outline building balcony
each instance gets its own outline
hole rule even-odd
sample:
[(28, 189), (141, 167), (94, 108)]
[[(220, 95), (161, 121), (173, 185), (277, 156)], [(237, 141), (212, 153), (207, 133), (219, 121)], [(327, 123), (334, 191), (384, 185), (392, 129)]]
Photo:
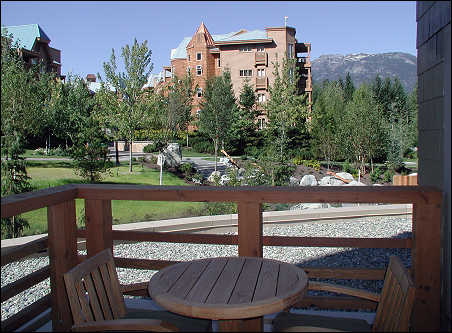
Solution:
[[(440, 327), (440, 248), (443, 193), (434, 188), (423, 186), (392, 186), (370, 187), (359, 186), (291, 187), (234, 187), (233, 191), (229, 187), (160, 186), (97, 184), (71, 184), (62, 186), (1, 198), (1, 217), (4, 218), (47, 207), (48, 235), (17, 247), (2, 256), (2, 266), (42, 251), (48, 250), (49, 265), (3, 287), (1, 291), (3, 302), (50, 277), (50, 293), (1, 322), (2, 330), (11, 331), (18, 330), (33, 331), (51, 320), (52, 331), (68, 331), (73, 323), (62, 275), (82, 261), (107, 248), (112, 248), (115, 241), (159, 242), (201, 244), (238, 245), (238, 256), (263, 256), (263, 247), (325, 247), (352, 248), (411, 249), (411, 265), (409, 269), (416, 286), (416, 298), (411, 322), (412, 330), (437, 331)], [(395, 203), (412, 204), (412, 235), (408, 238), (386, 237), (355, 238), (345, 237), (307, 237), (303, 235), (279, 236), (263, 235), (262, 203), (301, 203), (329, 202), (340, 203)], [(238, 208), (238, 235), (223, 235), (112, 230), (112, 200), (179, 201), (214, 202), (235, 202)], [(383, 280), (385, 269), (328, 267), (304, 267), (309, 278)], [(295, 304), (295, 308), (314, 306), (325, 309), (375, 309), (377, 303), (370, 301), (364, 302), (352, 297), (316, 296), (306, 295)], [(114, 257), (117, 267), (138, 269), (157, 270), (177, 262), (172, 257), (162, 260)], [(122, 292), (127, 295), (147, 296), (147, 283), (140, 282), (121, 286)], [(75, 199), (84, 200), (86, 223), (85, 228), (77, 228)], [(77, 241), (81, 239), (86, 241), (87, 255), (81, 255), (77, 250)]]
[(260, 65), (268, 66), (268, 56), (266, 52), (256, 52), (255, 55), (255, 66)]
[(266, 77), (257, 77), (256, 80), (256, 90), (263, 89), (268, 89), (268, 78)]
[(311, 67), (311, 65), (310, 58), (308, 57), (298, 57), (297, 60), (297, 65), (301, 67)]

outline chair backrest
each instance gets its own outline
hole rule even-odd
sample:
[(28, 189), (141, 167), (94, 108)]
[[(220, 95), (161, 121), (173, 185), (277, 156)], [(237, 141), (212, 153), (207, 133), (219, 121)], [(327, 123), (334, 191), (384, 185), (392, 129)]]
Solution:
[(408, 331), (410, 322), (411, 315), (415, 298), (415, 286), (407, 270), (403, 265), (397, 256), (391, 256), (389, 265), (386, 271), (382, 293), (377, 307), (375, 320), (372, 329), (374, 331)]
[(63, 275), (75, 325), (87, 322), (101, 320), (109, 320), (122, 318), (126, 314), (126, 309), (111, 251), (111, 249), (105, 249), (94, 256), (85, 260)]

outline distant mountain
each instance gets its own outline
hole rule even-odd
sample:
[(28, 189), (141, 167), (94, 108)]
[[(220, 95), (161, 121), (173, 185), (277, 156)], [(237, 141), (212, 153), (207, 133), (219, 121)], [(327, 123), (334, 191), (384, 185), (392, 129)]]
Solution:
[(397, 76), (407, 92), (411, 92), (415, 86), (417, 79), (417, 58), (411, 54), (399, 52), (390, 52), (392, 53), (370, 54), (359, 54), (341, 55), (337, 54), (327, 55), (323, 55), (312, 61), (312, 73), (313, 81), (319, 83), (327, 79), (331, 81), (336, 80), (341, 76), (344, 81), (347, 72), (349, 72), (355, 86), (356, 87), (365, 82), (369, 83), (374, 80), (377, 74), (383, 79), (387, 77), (393, 78)]

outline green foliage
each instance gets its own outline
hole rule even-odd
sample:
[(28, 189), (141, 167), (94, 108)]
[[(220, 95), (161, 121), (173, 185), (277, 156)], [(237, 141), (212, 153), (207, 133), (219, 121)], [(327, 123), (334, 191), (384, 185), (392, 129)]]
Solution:
[(206, 208), (208, 215), (218, 215), (229, 214), (233, 214), (237, 213), (237, 204), (233, 202), (210, 202), (206, 203)]
[(248, 147), (255, 146), (258, 134), (257, 131), (257, 124), (255, 120), (258, 114), (255, 108), (256, 97), (252, 86), (250, 85), (248, 80), (245, 80), (240, 93), (239, 102), (240, 106), (232, 109), (234, 112), (231, 127), (231, 131), (229, 143), (231, 148), (227, 150), (231, 154), (242, 155)]
[(144, 145), (143, 152), (145, 153), (149, 153), (158, 152), (162, 151), (165, 147), (165, 145), (163, 142), (159, 141), (156, 141), (152, 143), (145, 146)]
[(395, 174), (394, 170), (388, 169), (383, 173), (382, 179), (383, 177), (383, 182), (387, 183), (390, 182), (392, 183), (393, 179), (393, 177)]
[(297, 157), (293, 159), (293, 163), (296, 165), (304, 165), (304, 166), (313, 168), (317, 171), (319, 171), (321, 166), (319, 161), (315, 160), (306, 160), (299, 157)]
[[(219, 143), (227, 141), (230, 137), (230, 131), (233, 120), (234, 109), (237, 108), (234, 95), (230, 74), (229, 70), (225, 70), (221, 76), (209, 79), (206, 83), (206, 87), (201, 105), (202, 109), (199, 119), (199, 131), (205, 134), (213, 141), (215, 157), (217, 158)], [(215, 158), (215, 171), (217, 168), (217, 162)]]
[(347, 103), (353, 99), (354, 91), (355, 93), (355, 88), (349, 72), (347, 72), (344, 86), (343, 91), (344, 89), (344, 99), (345, 103)]
[(98, 182), (102, 179), (102, 174), (108, 171), (112, 167), (112, 163), (108, 161), (107, 157), (108, 153), (108, 139), (97, 121), (91, 117), (86, 120), (85, 126), (78, 134), (75, 140), (75, 143), (69, 151), (74, 162), (74, 166), (76, 174), (80, 175), (85, 181), (93, 183)]
[[(127, 138), (132, 145), (135, 138), (135, 133), (136, 129), (150, 128), (155, 121), (158, 113), (157, 106), (159, 105), (157, 96), (144, 89), (142, 89), (152, 71), (153, 67), (151, 60), (151, 56), (152, 52), (148, 48), (146, 40), (140, 45), (135, 38), (131, 48), (127, 43), (122, 49), (122, 57), (124, 62), (125, 72), (118, 72), (115, 53), (113, 48), (109, 63), (104, 61), (103, 65), (106, 79), (105, 83), (99, 73), (98, 76), (101, 82), (101, 88), (96, 95), (99, 117), (105, 126), (113, 129), (113, 133), (118, 137)], [(130, 149), (129, 172), (132, 172), (132, 149)], [(116, 92), (112, 92), (109, 87), (113, 88)]]
[(354, 172), (356, 172), (356, 169), (354, 168), (353, 167), (349, 162), (350, 161), (345, 161), (343, 164), (342, 168), (343, 172), (349, 173), (352, 174)]
[(313, 111), (311, 127), (312, 141), (312, 145), (317, 156), (322, 156), (327, 162), (327, 167), (330, 168), (330, 162), (337, 158), (340, 151), (341, 143), (343, 138), (340, 131), (340, 127), (342, 123), (342, 118), (346, 104), (343, 90), (340, 84), (333, 81), (324, 84), (313, 106)]
[(372, 183), (377, 183), (380, 179), (383, 174), (383, 170), (379, 167), (376, 167), (370, 174), (371, 179)]
[(184, 174), (185, 178), (187, 178), (191, 177), (194, 173), (194, 169), (191, 163), (181, 163), (179, 166), (179, 170)]

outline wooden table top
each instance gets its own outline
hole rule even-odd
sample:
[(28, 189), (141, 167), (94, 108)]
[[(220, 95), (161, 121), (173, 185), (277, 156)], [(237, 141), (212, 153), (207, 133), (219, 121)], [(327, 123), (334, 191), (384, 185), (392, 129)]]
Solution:
[(166, 267), (154, 275), (149, 282), (148, 291), (153, 300), (166, 309), (185, 316), (218, 320), (225, 320), (251, 318), (281, 311), (297, 302), (304, 294), (307, 289), (308, 277), (303, 270), (294, 265), (270, 259), (251, 257), (222, 257), (218, 258), (209, 258), (180, 263)]

